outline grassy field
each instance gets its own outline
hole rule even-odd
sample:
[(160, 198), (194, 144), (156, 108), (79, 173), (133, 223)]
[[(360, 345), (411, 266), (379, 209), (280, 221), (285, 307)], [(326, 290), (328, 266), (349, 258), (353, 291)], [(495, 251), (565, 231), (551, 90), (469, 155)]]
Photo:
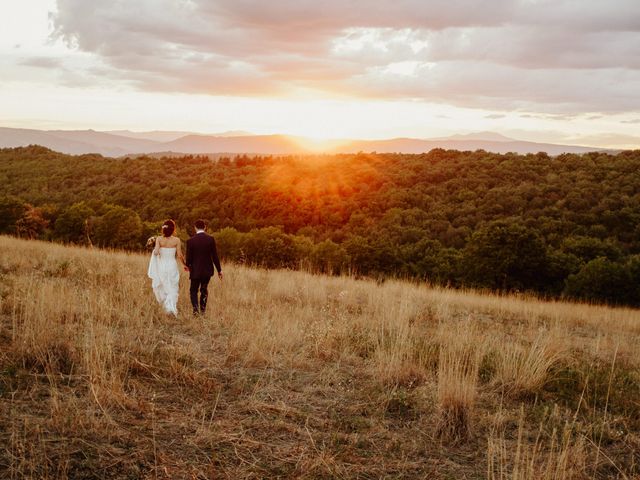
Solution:
[(206, 317), (190, 317), (186, 276), (181, 280), (180, 317), (165, 316), (154, 300), (146, 274), (147, 256), (85, 249), (0, 237), (0, 478), (397, 478), (482, 479), (639, 478), (640, 470), (640, 311), (439, 289), (394, 281), (378, 282), (287, 271), (268, 271), (226, 264), (224, 282), (212, 282), (210, 307)]

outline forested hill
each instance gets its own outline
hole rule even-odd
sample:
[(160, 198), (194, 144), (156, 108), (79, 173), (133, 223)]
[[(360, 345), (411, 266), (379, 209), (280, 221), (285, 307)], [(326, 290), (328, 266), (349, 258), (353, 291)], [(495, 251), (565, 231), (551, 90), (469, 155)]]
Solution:
[(537, 292), (618, 303), (640, 304), (640, 152), (569, 154), (551, 158), (545, 154), (525, 155), (435, 150), (421, 155), (385, 154), (237, 158), (212, 161), (205, 157), (112, 159), (94, 155), (70, 156), (36, 146), (0, 150), (0, 232), (112, 247), (143, 248), (147, 236), (156, 232), (162, 219), (175, 218), (183, 234), (194, 219), (203, 218), (211, 223), (224, 258), (247, 261), (271, 267), (307, 265), (329, 272), (352, 271), (363, 274), (410, 276), (444, 284)]

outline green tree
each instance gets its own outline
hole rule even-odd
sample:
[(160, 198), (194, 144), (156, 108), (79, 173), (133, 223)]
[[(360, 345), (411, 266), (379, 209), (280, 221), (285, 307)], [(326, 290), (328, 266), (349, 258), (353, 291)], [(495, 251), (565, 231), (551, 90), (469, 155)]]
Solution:
[(569, 276), (566, 283), (565, 294), (572, 297), (591, 301), (613, 303), (621, 303), (629, 301), (633, 295), (632, 289), (636, 286), (632, 284), (629, 272), (621, 263), (611, 261), (603, 257), (599, 257), (585, 264), (578, 273)]
[(330, 240), (326, 240), (313, 246), (312, 255), (312, 260), (315, 267), (321, 272), (331, 274), (337, 274), (345, 270), (349, 262), (349, 256), (344, 248)]
[(343, 243), (343, 247), (350, 259), (351, 267), (354, 272), (365, 275), (370, 273), (374, 273), (377, 269), (376, 252), (374, 246), (370, 244), (368, 239), (359, 235), (355, 235), (350, 237)]
[(16, 225), (20, 218), (25, 214), (27, 207), (23, 202), (16, 198), (7, 196), (0, 198), (0, 233), (16, 234)]
[(565, 253), (573, 255), (580, 259), (584, 262), (588, 262), (599, 257), (604, 257), (614, 261), (619, 260), (622, 256), (622, 252), (620, 247), (610, 240), (603, 240), (594, 237), (580, 236), (571, 236), (562, 241), (562, 249)]
[(234, 228), (230, 227), (227, 227), (220, 230), (214, 234), (219, 255), (223, 259), (237, 261), (245, 261), (243, 249), (246, 234), (239, 232)]
[(294, 267), (296, 259), (295, 248), (292, 236), (286, 234), (276, 227), (269, 227), (251, 231), (244, 243), (244, 248), (248, 259), (252, 262), (258, 265), (270, 268), (287, 268)]
[(80, 244), (86, 244), (90, 243), (89, 220), (95, 213), (93, 209), (88, 206), (85, 202), (78, 202), (65, 209), (58, 217), (54, 226), (54, 237), (63, 241)]
[(457, 278), (457, 272), (459, 268), (460, 255), (458, 250), (451, 248), (444, 248), (439, 241), (427, 238), (423, 238), (418, 243), (402, 245), (401, 249), (402, 261), (405, 267), (404, 272), (411, 276), (418, 277), (427, 281), (432, 284), (449, 285), (456, 284)]
[(140, 244), (143, 231), (143, 225), (137, 213), (130, 209), (120, 206), (112, 206), (103, 216), (97, 217), (95, 221), (93, 239), (96, 244), (103, 247), (130, 249), (139, 249), (144, 246)]
[(306, 270), (312, 270), (314, 266), (312, 255), (314, 248), (314, 243), (309, 237), (302, 235), (291, 236), (294, 248), (297, 267)]
[(463, 278), (465, 283), (477, 287), (485, 287), (503, 290), (516, 290), (539, 289), (544, 286), (547, 278), (547, 256), (545, 242), (536, 231), (515, 222), (503, 221), (497, 221), (484, 226), (474, 233), (463, 252), (462, 262)]
[(560, 295), (565, 287), (565, 281), (569, 275), (576, 273), (579, 271), (582, 264), (581, 260), (573, 254), (551, 248), (549, 248), (547, 254), (548, 267), (547, 265), (548, 282), (544, 289), (548, 293), (556, 295)]

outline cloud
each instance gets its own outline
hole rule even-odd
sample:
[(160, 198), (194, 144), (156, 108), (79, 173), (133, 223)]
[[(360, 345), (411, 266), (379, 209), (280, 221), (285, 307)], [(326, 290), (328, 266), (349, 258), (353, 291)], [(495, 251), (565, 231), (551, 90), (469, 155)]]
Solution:
[(479, 7), (476, 0), (395, 0), (370, 0), (366, 2), (287, 0), (264, 2), (253, 0), (138, 0), (134, 2), (59, 0), (53, 17), (54, 37), (64, 39), (70, 46), (99, 57), (105, 76), (145, 90), (234, 95), (286, 95), (299, 90), (314, 91), (323, 94), (419, 99), (494, 110), (525, 109), (553, 114), (634, 111), (640, 109), (640, 10), (637, 0), (581, 0), (492, 0)]
[(60, 68), (64, 65), (60, 58), (53, 57), (39, 56), (35, 56), (33, 57), (28, 57), (19, 62), (21, 66), (22, 65), (32, 67), (42, 68), (49, 69)]
[(502, 114), (490, 114), (483, 117), (486, 119), (501, 119), (506, 117), (506, 115)]
[[(640, 110), (640, 98), (634, 92), (640, 91), (640, 72), (631, 72), (619, 69), (613, 71), (597, 69), (584, 70), (560, 69), (555, 70), (541, 69), (524, 71), (515, 67), (477, 62), (465, 62), (455, 61), (422, 64), (411, 78), (395, 75), (377, 67), (369, 70), (365, 73), (350, 80), (354, 90), (371, 96), (388, 97), (410, 97), (487, 109), (503, 109), (529, 111), (543, 111), (547, 113), (563, 115), (570, 113), (595, 111), (604, 112), (635, 111)], [(613, 82), (616, 89), (610, 89)]]

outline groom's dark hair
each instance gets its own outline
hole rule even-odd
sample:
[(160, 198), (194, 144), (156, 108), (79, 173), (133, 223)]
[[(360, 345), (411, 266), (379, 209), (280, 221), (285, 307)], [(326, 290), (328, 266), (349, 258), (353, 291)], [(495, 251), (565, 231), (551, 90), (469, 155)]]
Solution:
[(206, 228), (206, 224), (204, 220), (200, 219), (199, 219), (195, 221), (194, 225), (196, 229), (203, 230)]

